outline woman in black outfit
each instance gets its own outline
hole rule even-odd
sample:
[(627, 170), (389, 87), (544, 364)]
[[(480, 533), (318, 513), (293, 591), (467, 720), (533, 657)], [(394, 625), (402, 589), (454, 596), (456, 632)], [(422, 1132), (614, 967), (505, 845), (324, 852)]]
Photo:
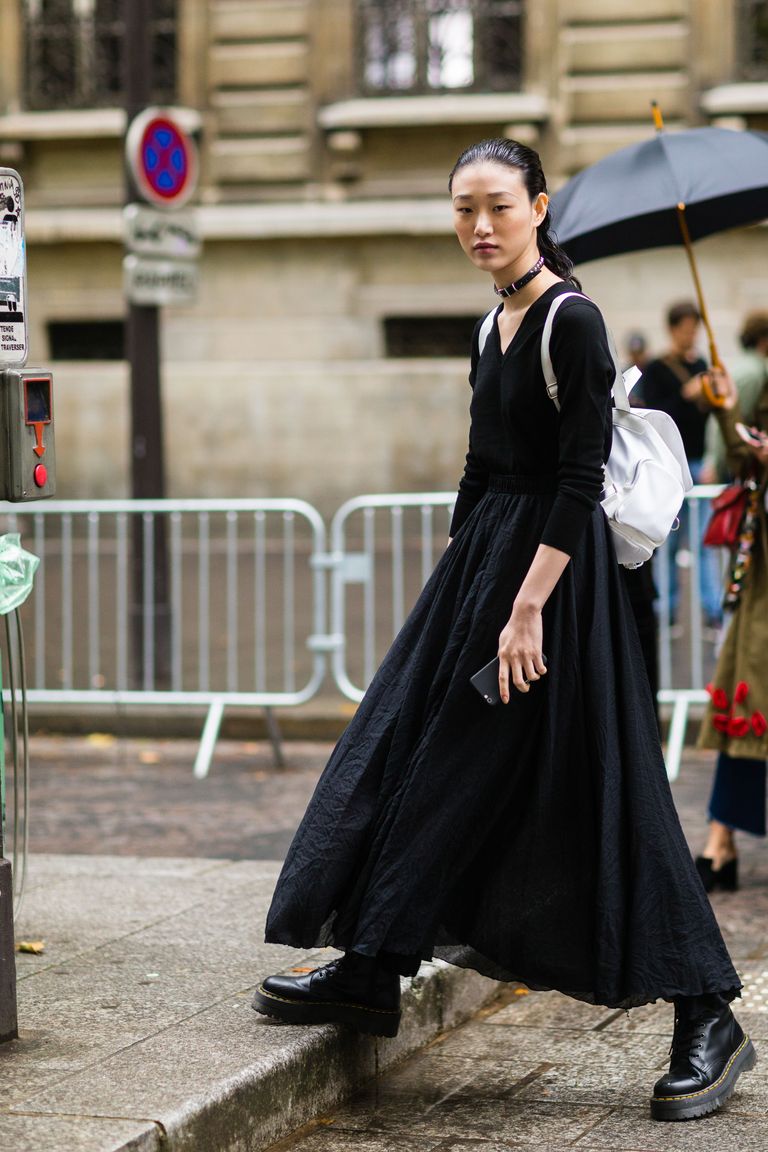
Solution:
[[(415, 974), (422, 959), (436, 956), (495, 978), (555, 990), (594, 1004), (627, 1008), (663, 998), (676, 1004), (671, 1070), (656, 1085), (650, 1108), (659, 1119), (685, 1119), (714, 1111), (730, 1095), (740, 1072), (754, 1065), (754, 1051), (728, 1007), (741, 988), (687, 848), (668, 787), (648, 681), (600, 498), (604, 462), (610, 449), (613, 366), (601, 313), (585, 298), (563, 302), (554, 325), (550, 349), (559, 387), (560, 413), (547, 395), (540, 363), (541, 331), (553, 298), (574, 288), (571, 264), (550, 236), (546, 186), (537, 153), (510, 140), (489, 140), (463, 152), (450, 177), (457, 237), (471, 262), (491, 275), (502, 300), (481, 355), (473, 335), (470, 447), (454, 513), (450, 542), (334, 752), (317, 786), (278, 880), (266, 927), (266, 941), (301, 947), (333, 945), (346, 954), (305, 976), (269, 976), (255, 993), (255, 1010), (294, 1023), (342, 1022), (377, 1035), (394, 1036), (399, 1022), (399, 976)], [(468, 682), (498, 652), (501, 706), (490, 708)]]

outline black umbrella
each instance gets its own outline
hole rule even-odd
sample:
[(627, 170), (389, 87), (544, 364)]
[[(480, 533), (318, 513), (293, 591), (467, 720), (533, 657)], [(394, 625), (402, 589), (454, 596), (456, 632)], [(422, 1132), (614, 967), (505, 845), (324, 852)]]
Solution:
[(677, 205), (684, 205), (690, 237), (694, 239), (768, 218), (768, 133), (712, 128), (700, 128), (673, 133), (661, 132), (651, 139), (619, 150), (579, 173), (552, 197), (551, 208), (557, 239), (576, 263), (633, 251), (681, 244)]
[[(720, 365), (690, 241), (719, 232), (760, 221), (768, 217), (768, 133), (706, 127), (670, 133), (659, 130), (653, 138), (617, 151), (579, 173), (552, 197), (550, 208), (558, 241), (576, 264), (603, 257), (658, 247), (685, 244), (691, 265), (703, 319), (709, 336), (712, 363)], [(658, 129), (663, 127), (658, 109), (653, 109)]]

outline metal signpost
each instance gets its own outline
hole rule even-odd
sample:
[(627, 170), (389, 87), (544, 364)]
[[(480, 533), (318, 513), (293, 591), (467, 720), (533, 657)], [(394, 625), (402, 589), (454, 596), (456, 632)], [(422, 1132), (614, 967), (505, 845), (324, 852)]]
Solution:
[[(19, 174), (9, 169), (0, 169), (0, 371), (5, 367), (24, 367), (28, 353), (26, 290), (26, 269), (22, 183)], [(5, 815), (4, 756), (5, 734), (1, 706), (0, 708), (0, 805), (0, 1042), (14, 1039), (18, 1034), (13, 915), (13, 880), (10, 860), (5, 859), (3, 838)]]
[(124, 279), (126, 295), (131, 304), (142, 306), (159, 306), (171, 303), (185, 303), (194, 299), (197, 287), (197, 261), (201, 246), (195, 211), (181, 211), (196, 189), (199, 167), (197, 145), (183, 125), (190, 114), (182, 109), (148, 107), (131, 119), (126, 138), (126, 159), (133, 188), (145, 203), (129, 202), (124, 209), (124, 225), (127, 254), (124, 261)]
[[(0, 499), (17, 502), (41, 499), (55, 494), (55, 462), (53, 432), (53, 384), (50, 372), (26, 367), (28, 352), (27, 317), (27, 295), (23, 184), (19, 172), (0, 167)], [(5, 858), (4, 839), (5, 797), (4, 764), (5, 736), (0, 693), (0, 1043), (17, 1037), (16, 985), (13, 918), (14, 885), (11, 862)], [(15, 691), (11, 689), (11, 706), (15, 708)], [(8, 667), (13, 663), (10, 648), (7, 653)], [(18, 838), (18, 827), (14, 825), (14, 843)], [(14, 774), (14, 790), (19, 785)], [(21, 693), (27, 689), (22, 680)]]
[[(131, 392), (131, 493), (134, 499), (165, 497), (164, 455), (159, 352), (159, 306), (190, 301), (196, 295), (199, 242), (193, 213), (181, 210), (197, 189), (198, 149), (186, 126), (197, 114), (183, 109), (149, 107), (152, 88), (151, 0), (123, 0), (125, 23), (126, 190), (124, 283), (128, 309), (125, 352), (130, 366)], [(157, 521), (152, 542), (154, 565), (151, 622), (145, 619), (149, 611), (147, 590), (143, 576), (145, 537), (137, 530), (133, 540), (133, 664), (135, 681), (141, 683), (145, 666), (143, 645), (148, 623), (154, 632), (154, 656), (158, 682), (164, 682), (169, 675), (170, 620), (167, 547), (162, 520)], [(170, 223), (160, 223), (164, 215)]]

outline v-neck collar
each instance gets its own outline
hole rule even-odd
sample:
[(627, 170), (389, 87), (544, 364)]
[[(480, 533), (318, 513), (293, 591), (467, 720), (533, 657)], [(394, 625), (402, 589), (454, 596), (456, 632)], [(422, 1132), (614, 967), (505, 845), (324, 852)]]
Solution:
[(572, 291), (565, 281), (560, 281), (548, 288), (528, 306), (518, 327), (505, 349), (501, 349), (501, 335), (498, 323), (499, 317), (503, 308), (503, 301), (498, 307), (495, 313), (493, 327), (496, 333), (498, 345), (502, 359), (506, 358), (523, 330), (526, 326), (532, 313), (540, 303), (546, 299), (556, 290)]

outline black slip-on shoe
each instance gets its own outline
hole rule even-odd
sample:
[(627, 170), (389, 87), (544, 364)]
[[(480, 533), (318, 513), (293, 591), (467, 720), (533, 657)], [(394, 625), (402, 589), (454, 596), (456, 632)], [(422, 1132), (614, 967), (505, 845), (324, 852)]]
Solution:
[(738, 887), (738, 857), (733, 858), (722, 865), (719, 869), (715, 869), (711, 858), (698, 855), (695, 859), (696, 869), (708, 894), (718, 888), (724, 891), (736, 891)]
[(339, 1023), (350, 1026), (363, 1033), (385, 1037), (396, 1037), (401, 1017), (399, 976), (377, 964), (372, 958), (360, 957), (353, 953), (348, 954), (303, 976), (278, 975), (267, 977), (257, 989), (251, 1005), (256, 1012), (295, 1024)]
[(744, 1033), (732, 1013), (728, 1002), (721, 996), (710, 995), (697, 997), (682, 997), (676, 1000), (675, 1029), (671, 1049), (670, 1071), (656, 1083), (650, 1105), (652, 1119), (676, 1121), (695, 1119), (717, 1111), (733, 1094), (739, 1075), (755, 1066), (757, 1057), (750, 1038)]

